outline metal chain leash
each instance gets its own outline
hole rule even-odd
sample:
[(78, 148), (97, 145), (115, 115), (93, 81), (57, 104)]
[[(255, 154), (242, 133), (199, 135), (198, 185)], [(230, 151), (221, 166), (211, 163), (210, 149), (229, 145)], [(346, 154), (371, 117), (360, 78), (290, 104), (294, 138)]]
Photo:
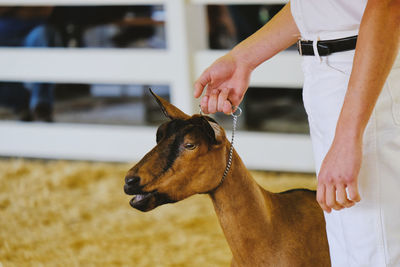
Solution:
[[(228, 159), (227, 164), (220, 183), (221, 185), (222, 183), (226, 177), (231, 167), (233, 155), (234, 141), (235, 134), (237, 125), (237, 120), (240, 115), (241, 115), (242, 111), (240, 107), (235, 107), (237, 108), (236, 111), (231, 114), (231, 115), (233, 118), (232, 134), (231, 138), (231, 142)], [(236, 114), (237, 110), (239, 112)]]
[[(237, 121), (238, 117), (242, 115), (242, 109), (239, 107), (232, 106), (232, 110), (234, 110), (231, 114), (233, 122), (231, 139), (229, 153), (228, 157), (227, 164), (222, 177), (218, 185), (212, 190), (205, 193), (210, 193), (214, 192), (217, 188), (219, 188), (224, 181), (228, 174), (232, 164), (233, 155), (234, 143), (234, 139), (237, 125)], [(200, 109), (200, 114), (203, 115), (201, 108)]]

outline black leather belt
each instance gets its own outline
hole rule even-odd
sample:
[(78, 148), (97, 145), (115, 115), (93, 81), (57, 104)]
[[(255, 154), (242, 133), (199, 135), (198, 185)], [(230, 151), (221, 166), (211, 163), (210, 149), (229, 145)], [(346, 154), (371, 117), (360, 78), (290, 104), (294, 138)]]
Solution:
[[(325, 40), (317, 42), (317, 46), (318, 52), (320, 56), (326, 56), (336, 52), (341, 52), (345, 51), (354, 50), (356, 46), (357, 39), (357, 35), (353, 36), (339, 39)], [(297, 43), (297, 48), (300, 55), (305, 56), (310, 56), (314, 55), (313, 41), (303, 40), (299, 40)]]

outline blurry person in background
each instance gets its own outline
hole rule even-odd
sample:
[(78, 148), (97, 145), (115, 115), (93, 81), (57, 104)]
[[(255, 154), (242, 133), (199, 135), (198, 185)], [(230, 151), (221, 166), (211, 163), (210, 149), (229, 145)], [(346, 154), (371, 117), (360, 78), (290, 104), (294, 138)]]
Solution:
[(282, 9), (282, 5), (228, 5), (227, 7), (230, 15), (233, 21), (237, 34), (237, 41), (240, 42), (244, 40), (259, 29), (266, 23), (276, 14)]
[(209, 41), (209, 47), (212, 49), (229, 49), (233, 47), (237, 42), (237, 31), (234, 24), (232, 17), (229, 11), (228, 6), (224, 5), (207, 5), (207, 12)]
[[(145, 5), (140, 5), (136, 6), (56, 6), (49, 20), (60, 29), (63, 40), (67, 47), (116, 47), (120, 48), (131, 47), (148, 47), (165, 48), (165, 42), (157, 42), (151, 39), (156, 33), (156, 26), (163, 23), (157, 21), (157, 19), (153, 19), (153, 14), (159, 14), (159, 6)], [(138, 45), (137, 41), (142, 41), (144, 44)]]
[(242, 41), (255, 32), (274, 16), (275, 14), (279, 12), (283, 5), (207, 5), (209, 42), (209, 47), (212, 49), (232, 49), (237, 43)]
[[(0, 46), (7, 47), (120, 47), (143, 47), (162, 48), (166, 47), (163, 28), (162, 6), (142, 5), (138, 6), (68, 6), (46, 7), (0, 7)], [(49, 122), (53, 121), (53, 92), (55, 87), (59, 85), (49, 83), (15, 82), (0, 83), (0, 105), (12, 108), (20, 120), (27, 121), (37, 120)], [(57, 61), (53, 64), (62, 64)], [(69, 87), (75, 87), (72, 83)]]
[[(7, 47), (49, 47), (60, 46), (62, 43), (60, 35), (55, 27), (48, 23), (48, 19), (53, 11), (53, 7), (0, 7), (0, 46)], [(18, 116), (20, 120), (25, 121), (40, 120), (38, 121), (53, 122), (53, 85), (48, 83), (2, 83), (0, 86), (0, 105), (11, 107)]]

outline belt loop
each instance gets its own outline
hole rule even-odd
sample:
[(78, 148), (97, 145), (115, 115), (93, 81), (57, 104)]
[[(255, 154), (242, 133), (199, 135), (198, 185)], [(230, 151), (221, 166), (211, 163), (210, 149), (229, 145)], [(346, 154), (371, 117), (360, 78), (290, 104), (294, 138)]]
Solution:
[(313, 48), (314, 54), (320, 64), (322, 61), (322, 60), (319, 54), (317, 45), (319, 40), (320, 40), (319, 36), (318, 36), (314, 38), (313, 43)]
[(302, 44), (301, 43), (302, 39), (300, 36), (297, 42), (297, 45), (298, 51), (301, 57), (302, 55), (303, 57), (302, 48)]

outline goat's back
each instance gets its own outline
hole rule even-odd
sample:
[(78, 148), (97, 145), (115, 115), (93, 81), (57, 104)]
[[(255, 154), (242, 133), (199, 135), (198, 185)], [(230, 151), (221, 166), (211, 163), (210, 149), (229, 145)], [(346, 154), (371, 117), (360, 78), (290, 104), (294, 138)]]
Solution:
[(277, 253), (282, 253), (282, 257), (277, 257), (288, 262), (280, 262), (279, 266), (330, 266), (329, 250), (326, 233), (324, 215), (316, 200), (316, 192), (308, 189), (296, 189), (278, 193), (270, 193), (266, 191), (272, 201), (271, 213), (273, 226), (279, 234), (280, 247), (285, 248)]

